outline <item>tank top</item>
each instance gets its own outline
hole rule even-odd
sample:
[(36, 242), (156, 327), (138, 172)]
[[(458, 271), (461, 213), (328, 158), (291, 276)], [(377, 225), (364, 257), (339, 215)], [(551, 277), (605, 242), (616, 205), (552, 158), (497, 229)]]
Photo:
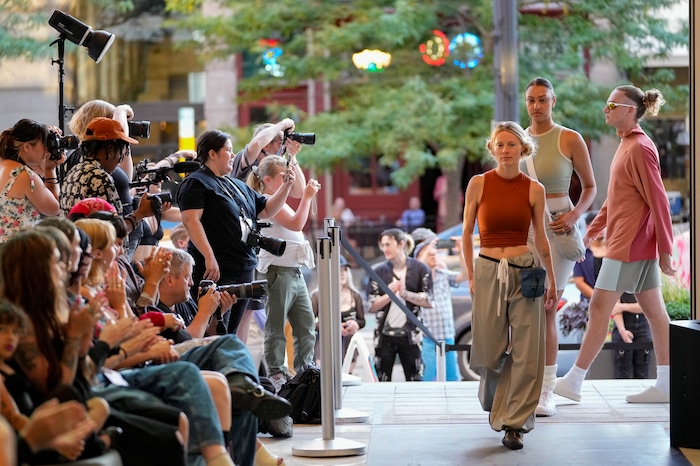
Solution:
[[(560, 125), (555, 124), (552, 128), (543, 134), (533, 135), (529, 128), (525, 131), (533, 140), (536, 144), (536, 150), (533, 156), (533, 163), (535, 168), (538, 181), (544, 185), (546, 194), (568, 194), (570, 182), (573, 171), (573, 162), (561, 151), (561, 135), (564, 128)], [(525, 162), (521, 161), (520, 166), (522, 171), (528, 173)]]
[(34, 186), (34, 179), (35, 173), (28, 167), (22, 165), (11, 170), (9, 176), (7, 183), (0, 193), (0, 243), (4, 243), (12, 236), (25, 226), (32, 223), (40, 218), (40, 213), (29, 200), (24, 196), (21, 198), (11, 198), (8, 194), (14, 185), (19, 175), (25, 170), (30, 178), (30, 186), (33, 192)]
[(526, 245), (532, 213), (529, 197), (531, 179), (523, 173), (512, 179), (506, 179), (499, 176), (494, 169), (484, 173), (484, 181), (481, 201), (478, 207), (477, 215), (480, 234), (481, 247), (506, 247)]

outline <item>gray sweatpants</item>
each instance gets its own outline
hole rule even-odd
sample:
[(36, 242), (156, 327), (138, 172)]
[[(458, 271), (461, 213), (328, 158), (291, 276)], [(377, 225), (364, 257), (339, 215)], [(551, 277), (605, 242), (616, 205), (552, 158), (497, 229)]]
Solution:
[[(490, 425), (497, 432), (507, 428), (527, 432), (534, 427), (536, 407), (538, 403), (543, 378), (545, 349), (545, 326), (543, 298), (524, 298), (521, 293), (520, 278), (520, 269), (504, 265), (478, 256), (475, 262), (475, 287), (473, 299), (472, 329), (473, 339), (470, 365), (480, 375), (479, 398), (483, 409), (490, 412)], [(530, 252), (508, 259), (508, 263), (528, 267), (535, 262)], [(501, 266), (501, 282), (498, 272)]]

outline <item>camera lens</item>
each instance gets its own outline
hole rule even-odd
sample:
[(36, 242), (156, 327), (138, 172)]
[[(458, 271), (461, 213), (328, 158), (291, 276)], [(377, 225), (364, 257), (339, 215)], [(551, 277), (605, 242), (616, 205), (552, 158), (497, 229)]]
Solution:
[(235, 296), (239, 299), (247, 299), (251, 298), (255, 299), (264, 297), (267, 293), (266, 288), (267, 284), (267, 280), (258, 280), (248, 283), (236, 284), (228, 285), (224, 285), (217, 287), (217, 291), (225, 291)]
[(150, 138), (150, 121), (128, 121), (129, 135), (132, 137), (138, 137), (146, 139)]
[(299, 133), (293, 132), (288, 134), (289, 138), (303, 144), (311, 145), (315, 145), (315, 133)]
[(259, 246), (264, 249), (276, 256), (282, 256), (286, 249), (286, 241), (275, 238), (261, 236), (258, 242)]

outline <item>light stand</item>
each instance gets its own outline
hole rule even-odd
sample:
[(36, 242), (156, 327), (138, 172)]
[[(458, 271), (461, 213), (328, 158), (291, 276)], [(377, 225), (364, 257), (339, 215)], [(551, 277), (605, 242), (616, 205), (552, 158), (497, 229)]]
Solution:
[(107, 51), (115, 40), (114, 34), (101, 30), (93, 31), (91, 27), (85, 24), (68, 14), (59, 10), (55, 10), (49, 19), (48, 24), (60, 33), (59, 38), (52, 42), (50, 45), (58, 44), (58, 60), (52, 60), (52, 65), (57, 63), (59, 66), (59, 127), (63, 133), (65, 124), (66, 110), (74, 110), (74, 107), (66, 107), (64, 104), (64, 64), (65, 42), (66, 39), (78, 45), (85, 47), (89, 57), (97, 63), (101, 61)]
[(66, 38), (62, 33), (58, 38), (49, 45), (52, 46), (57, 43), (58, 51), (58, 59), (56, 60), (52, 59), (52, 65), (57, 64), (59, 68), (58, 75), (59, 89), (58, 126), (63, 134), (64, 132), (65, 120), (67, 111), (73, 111), (75, 107), (71, 106), (67, 107), (64, 103), (64, 78), (65, 74), (64, 67), (65, 43)]

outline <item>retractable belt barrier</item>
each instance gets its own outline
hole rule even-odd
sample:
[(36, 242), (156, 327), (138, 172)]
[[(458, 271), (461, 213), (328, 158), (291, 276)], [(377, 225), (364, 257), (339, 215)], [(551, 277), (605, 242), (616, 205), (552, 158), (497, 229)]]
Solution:
[(357, 264), (361, 266), (367, 273), (390, 298), (406, 315), (408, 319), (420, 329), (424, 334), (428, 338), (437, 345), (438, 341), (432, 334), (428, 328), (409, 310), (405, 304), (387, 285), (379, 276), (364, 258), (363, 259), (344, 237), (341, 237), (341, 243), (345, 250), (350, 254)]

